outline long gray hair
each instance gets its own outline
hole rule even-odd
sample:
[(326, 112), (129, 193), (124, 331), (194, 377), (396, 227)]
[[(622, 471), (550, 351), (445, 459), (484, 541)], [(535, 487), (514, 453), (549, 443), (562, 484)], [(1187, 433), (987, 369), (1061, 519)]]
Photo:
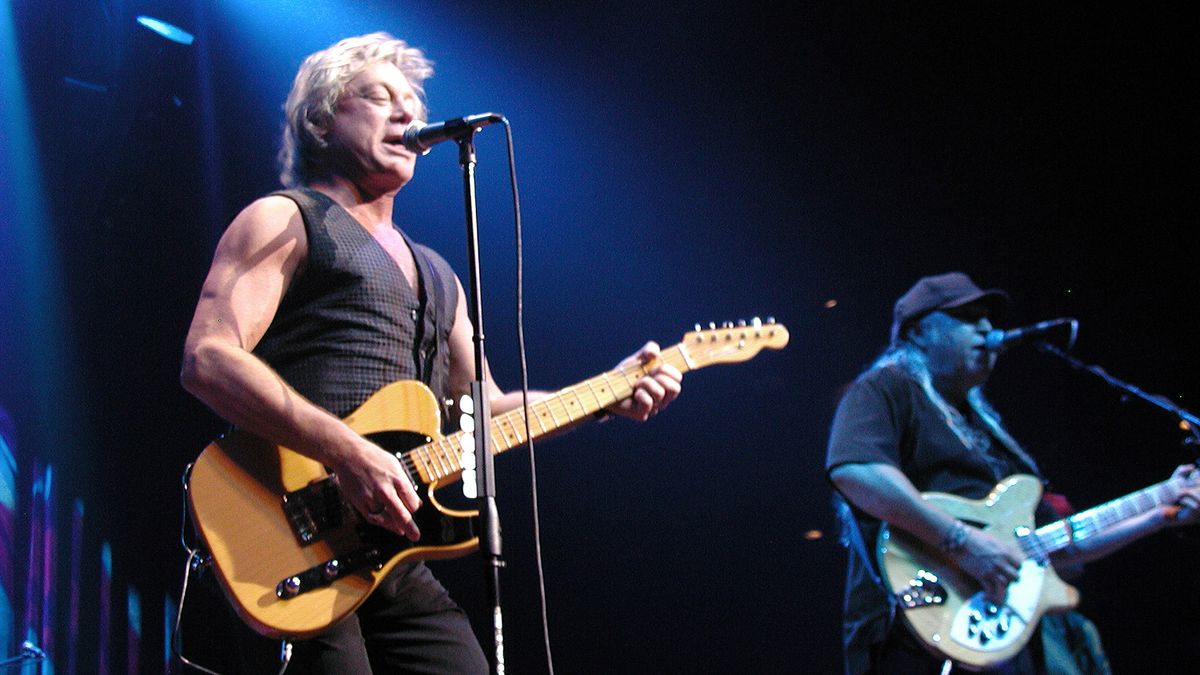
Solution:
[[(893, 367), (901, 370), (913, 378), (940, 413), (949, 428), (968, 449), (984, 452), (991, 443), (983, 431), (969, 424), (961, 412), (949, 403), (934, 387), (925, 354), (915, 345), (903, 338), (894, 343), (868, 368), (867, 372), (877, 369)], [(999, 415), (986, 399), (980, 385), (967, 391), (967, 402), (990, 432), (1005, 445), (1013, 449), (1023, 457), (1027, 457), (1016, 441), (1003, 426)]]

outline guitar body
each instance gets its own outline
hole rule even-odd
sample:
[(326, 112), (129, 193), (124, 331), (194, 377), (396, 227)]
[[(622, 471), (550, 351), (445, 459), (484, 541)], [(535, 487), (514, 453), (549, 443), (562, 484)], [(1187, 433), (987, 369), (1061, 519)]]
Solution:
[[(1067, 610), (1078, 603), (1078, 592), (1059, 578), (1050, 564), (1027, 559), (1021, 567), (1019, 578), (1009, 586), (1005, 606), (996, 608), (985, 600), (981, 586), (939, 552), (905, 533), (885, 526), (881, 531), (876, 551), (885, 583), (898, 600), (904, 622), (921, 643), (938, 658), (950, 659), (963, 667), (974, 670), (993, 667), (1015, 656), (1030, 640), (1044, 613)], [(941, 493), (925, 493), (922, 497), (970, 525), (976, 525), (1003, 540), (1016, 542), (1019, 533), (1034, 530), (1034, 510), (1041, 496), (1041, 484), (1034, 476), (1016, 475), (1003, 481), (983, 500), (972, 500)]]
[[(355, 611), (395, 565), (410, 560), (457, 557), (472, 552), (479, 545), (473, 529), (476, 512), (444, 509), (433, 496), (437, 483), (428, 485), (421, 508), (415, 515), (423, 537), (415, 543), (364, 522), (341, 500), (329, 508), (342, 511), (310, 542), (300, 541), (295, 520), (284, 509), (285, 498), (314, 484), (330, 484), (325, 466), (293, 451), (237, 431), (210, 444), (197, 459), (190, 473), (187, 492), (193, 521), (212, 559), (217, 578), (238, 615), (259, 634), (276, 638), (305, 638), (318, 634)], [(440, 412), (433, 394), (420, 382), (400, 381), (381, 389), (344, 420), (352, 429), (394, 453), (440, 437)], [(280, 583), (307, 570), (320, 569), (332, 559), (343, 563), (338, 577), (285, 599), (277, 593)], [(315, 512), (331, 502), (317, 494)], [(363, 562), (363, 551), (375, 550), (380, 554)], [(357, 559), (356, 569), (346, 569), (346, 562)]]

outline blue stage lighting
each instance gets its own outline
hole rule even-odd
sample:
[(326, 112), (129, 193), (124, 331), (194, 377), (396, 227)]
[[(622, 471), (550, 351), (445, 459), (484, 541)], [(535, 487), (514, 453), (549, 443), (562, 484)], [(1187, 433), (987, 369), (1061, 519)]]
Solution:
[(192, 45), (195, 36), (172, 24), (150, 17), (143, 15), (139, 15), (136, 20), (141, 25), (169, 40), (184, 45)]

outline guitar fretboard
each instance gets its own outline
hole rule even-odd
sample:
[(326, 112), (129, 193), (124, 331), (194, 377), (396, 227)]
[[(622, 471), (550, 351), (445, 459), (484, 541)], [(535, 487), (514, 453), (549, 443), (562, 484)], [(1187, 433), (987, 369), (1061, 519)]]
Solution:
[(1036, 559), (1044, 560), (1052, 553), (1094, 536), (1118, 523), (1163, 505), (1175, 503), (1191, 481), (1188, 477), (1177, 477), (1154, 485), (1112, 501), (1039, 528), (1035, 532), (1018, 540), (1025, 552)]
[[(526, 442), (528, 435), (536, 439), (546, 434), (592, 416), (599, 411), (631, 396), (638, 380), (648, 373), (648, 365), (632, 364), (617, 368), (561, 390), (528, 405), (532, 418), (527, 426), (524, 407), (493, 417), (490, 426), (489, 440), (493, 456)], [(404, 455), (403, 461), (414, 475), (419, 475), (425, 484), (448, 479), (462, 473), (461, 457), (465, 447), (473, 448), (474, 437), (462, 430), (413, 449)], [(684, 343), (660, 351), (659, 361), (672, 365), (682, 373), (698, 367), (690, 357)]]
[[(573, 423), (587, 419), (599, 411), (632, 396), (638, 380), (661, 363), (672, 365), (682, 373), (720, 363), (733, 363), (747, 360), (763, 349), (782, 349), (789, 340), (788, 329), (770, 319), (765, 323), (756, 319), (748, 325), (744, 321), (735, 327), (731, 324), (687, 333), (682, 342), (661, 351), (657, 359), (649, 364), (634, 363), (622, 366), (561, 390), (529, 404), (530, 420), (526, 421), (525, 408), (521, 407), (492, 418), (489, 427), (489, 450), (495, 455)], [(454, 433), (403, 453), (401, 460), (410, 474), (428, 485), (436, 481), (443, 484), (463, 473), (462, 456), (474, 451), (474, 437), (468, 430)]]

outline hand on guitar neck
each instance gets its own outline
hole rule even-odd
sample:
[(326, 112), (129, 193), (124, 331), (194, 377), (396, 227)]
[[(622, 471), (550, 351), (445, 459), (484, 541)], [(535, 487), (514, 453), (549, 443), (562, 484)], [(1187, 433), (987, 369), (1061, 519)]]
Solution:
[(651, 368), (637, 381), (632, 395), (607, 408), (608, 412), (638, 421), (645, 421), (669, 405), (680, 394), (683, 375), (679, 370), (670, 364), (659, 360), (661, 349), (656, 342), (650, 341), (637, 352), (627, 357), (618, 364), (618, 369), (637, 364)]
[[(1200, 523), (1200, 485), (1192, 484), (1180, 497), (1175, 504), (1166, 507), (1164, 514), (1164, 526), (1171, 527), (1186, 525), (1192, 525)], [(1172, 479), (1183, 479), (1189, 477), (1195, 477), (1199, 472), (1195, 464), (1189, 464), (1178, 467), (1172, 475)]]

